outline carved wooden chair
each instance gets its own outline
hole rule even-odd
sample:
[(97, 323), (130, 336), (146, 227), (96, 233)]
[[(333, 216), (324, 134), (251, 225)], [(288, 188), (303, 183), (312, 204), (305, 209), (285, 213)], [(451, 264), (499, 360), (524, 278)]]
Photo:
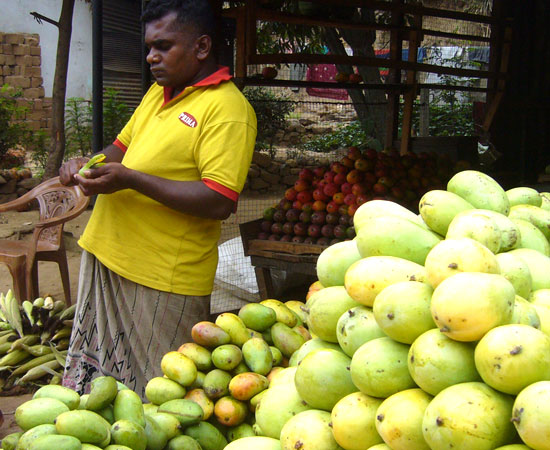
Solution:
[(59, 181), (59, 177), (55, 177), (42, 183), (17, 199), (0, 205), (0, 213), (12, 210), (21, 211), (26, 210), (31, 202), (37, 201), (39, 205), (39, 219), (34, 228), (32, 239), (25, 241), (20, 240), (0, 239), (0, 262), (7, 265), (13, 279), (14, 294), (20, 302), (26, 299), (32, 300), (39, 295), (38, 282), (38, 261), (52, 261), (58, 263), (66, 304), (71, 305), (69, 274), (65, 247), (63, 237), (63, 229), (65, 223), (81, 214), (88, 206), (90, 199), (84, 195), (78, 186), (64, 186)]

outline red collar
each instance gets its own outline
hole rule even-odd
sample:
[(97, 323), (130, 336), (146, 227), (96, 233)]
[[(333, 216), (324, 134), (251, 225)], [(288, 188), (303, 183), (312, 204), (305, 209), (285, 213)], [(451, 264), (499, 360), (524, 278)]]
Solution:
[[(225, 66), (220, 66), (218, 70), (194, 84), (193, 87), (202, 87), (216, 85), (220, 84), (221, 82), (231, 80), (232, 76), (229, 71), (229, 67)], [(172, 99), (173, 87), (164, 87), (164, 104), (168, 103)]]

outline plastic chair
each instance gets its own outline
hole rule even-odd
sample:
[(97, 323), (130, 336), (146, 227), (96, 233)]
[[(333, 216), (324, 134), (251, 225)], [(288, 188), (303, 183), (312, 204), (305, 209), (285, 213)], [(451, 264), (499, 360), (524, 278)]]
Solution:
[(88, 206), (90, 199), (84, 195), (78, 186), (64, 186), (59, 181), (59, 176), (45, 181), (17, 199), (0, 205), (0, 213), (13, 210), (20, 211), (28, 209), (30, 203), (36, 200), (39, 205), (39, 219), (34, 228), (32, 239), (27, 241), (0, 239), (0, 262), (7, 265), (13, 279), (14, 294), (20, 302), (26, 299), (31, 300), (38, 296), (38, 261), (52, 261), (58, 264), (60, 272), (66, 304), (71, 305), (69, 274), (65, 247), (63, 237), (63, 229), (65, 223), (81, 214)]

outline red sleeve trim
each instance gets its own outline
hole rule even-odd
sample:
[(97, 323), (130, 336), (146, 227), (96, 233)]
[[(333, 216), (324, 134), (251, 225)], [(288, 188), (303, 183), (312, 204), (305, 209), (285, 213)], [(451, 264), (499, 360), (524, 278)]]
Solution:
[(117, 146), (119, 148), (124, 152), (126, 152), (127, 148), (126, 144), (125, 146), (117, 137), (113, 143), (113, 145)]
[(202, 179), (204, 184), (211, 189), (236, 202), (238, 201), (239, 195), (238, 193), (232, 190), (221, 184), (209, 179)]

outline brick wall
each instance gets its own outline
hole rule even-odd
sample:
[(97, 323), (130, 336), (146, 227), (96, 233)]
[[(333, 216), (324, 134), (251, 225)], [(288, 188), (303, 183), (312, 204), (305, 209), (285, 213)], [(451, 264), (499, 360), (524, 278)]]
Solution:
[(0, 86), (6, 84), (21, 90), (23, 95), (18, 101), (20, 105), (28, 107), (28, 111), (24, 119), (30, 130), (46, 130), (51, 128), (51, 98), (46, 98), (41, 73), (41, 56), (40, 39), (38, 34), (14, 33), (0, 33)]

